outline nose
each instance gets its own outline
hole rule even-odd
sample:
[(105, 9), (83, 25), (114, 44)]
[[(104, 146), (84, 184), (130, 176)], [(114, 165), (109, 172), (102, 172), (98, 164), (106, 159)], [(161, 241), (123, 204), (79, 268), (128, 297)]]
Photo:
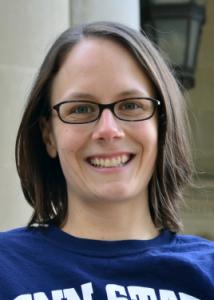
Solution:
[(109, 109), (104, 109), (100, 117), (100, 118), (96, 124), (93, 132), (92, 137), (95, 140), (110, 140), (124, 137), (124, 133), (121, 127), (119, 126), (117, 121), (112, 113)]

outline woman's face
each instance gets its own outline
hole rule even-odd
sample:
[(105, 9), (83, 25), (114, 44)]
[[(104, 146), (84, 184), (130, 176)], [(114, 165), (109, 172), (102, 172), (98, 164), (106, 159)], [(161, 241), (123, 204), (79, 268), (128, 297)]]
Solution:
[[(43, 127), (43, 136), (49, 155), (53, 157), (58, 155), (67, 185), (68, 198), (83, 201), (124, 201), (147, 198), (148, 184), (154, 170), (157, 154), (158, 135), (157, 130), (157, 116), (155, 115), (149, 120), (134, 122), (127, 122), (116, 119), (110, 110), (106, 109), (102, 112), (100, 119), (92, 123), (84, 124), (67, 124), (62, 122), (54, 110), (51, 120)], [(132, 56), (125, 48), (115, 42), (105, 39), (89, 38), (81, 41), (71, 50), (54, 80), (51, 98), (51, 106), (64, 100), (81, 99), (106, 104), (130, 97), (155, 97), (154, 90), (151, 82)]]

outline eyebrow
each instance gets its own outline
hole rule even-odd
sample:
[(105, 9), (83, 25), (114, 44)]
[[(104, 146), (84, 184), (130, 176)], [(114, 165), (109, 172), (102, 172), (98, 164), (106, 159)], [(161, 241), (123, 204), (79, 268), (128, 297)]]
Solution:
[[(115, 98), (122, 98), (129, 97), (135, 95), (144, 97), (148, 97), (151, 95), (147, 95), (142, 91), (135, 89), (131, 89), (120, 92), (118, 95), (117, 93)], [(98, 98), (93, 95), (89, 93), (79, 92), (74, 92), (70, 94), (65, 98), (67, 99), (72, 98), (78, 99), (82, 99), (89, 98), (91, 99)]]
[(72, 98), (79, 99), (90, 98), (94, 98), (94, 96), (92, 94), (80, 92), (72, 92), (74, 93), (70, 93), (67, 97), (66, 95), (66, 99)]
[(137, 89), (130, 89), (125, 91), (124, 91), (118, 94), (117, 96), (120, 97), (129, 97), (135, 95), (141, 96), (143, 97), (147, 97), (150, 95), (146, 95), (145, 92), (142, 91)]

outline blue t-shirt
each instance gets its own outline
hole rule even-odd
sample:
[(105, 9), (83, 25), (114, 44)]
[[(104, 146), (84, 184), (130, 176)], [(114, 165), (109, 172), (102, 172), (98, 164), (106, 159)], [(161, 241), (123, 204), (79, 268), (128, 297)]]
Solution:
[(197, 237), (174, 234), (168, 231), (164, 231), (156, 238), (149, 240), (100, 241), (73, 237), (53, 225), (48, 227), (21, 228), (0, 234), (0, 300), (136, 300), (214, 300), (214, 243)]

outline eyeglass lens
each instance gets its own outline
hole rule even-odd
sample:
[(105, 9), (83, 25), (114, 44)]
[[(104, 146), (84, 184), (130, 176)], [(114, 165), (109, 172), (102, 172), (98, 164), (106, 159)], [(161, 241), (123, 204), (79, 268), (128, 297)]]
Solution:
[[(135, 98), (122, 100), (116, 102), (112, 104), (113, 109), (112, 111), (115, 116), (120, 119), (126, 121), (138, 121), (150, 118), (154, 113), (156, 105), (157, 104), (154, 99), (145, 98)], [(86, 123), (94, 121), (100, 116), (101, 108), (105, 109), (104, 105), (88, 101), (71, 101), (73, 100), (60, 103), (59, 108), (59, 114), (62, 121), (69, 123)]]

